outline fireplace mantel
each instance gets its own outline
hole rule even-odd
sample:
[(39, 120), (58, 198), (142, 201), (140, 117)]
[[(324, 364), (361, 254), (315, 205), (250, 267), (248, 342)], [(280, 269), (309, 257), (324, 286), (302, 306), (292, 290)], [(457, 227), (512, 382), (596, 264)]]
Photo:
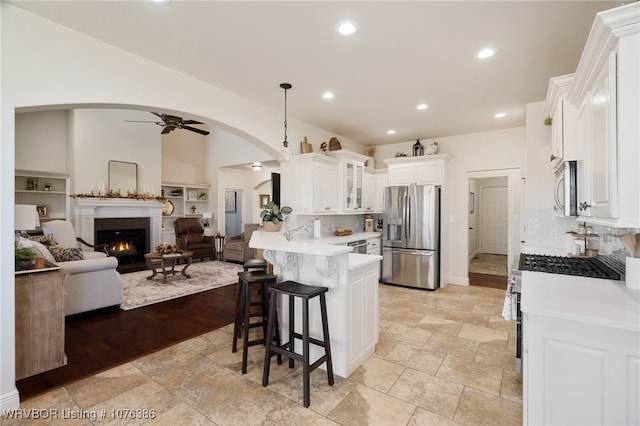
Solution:
[(150, 241), (151, 247), (155, 247), (161, 243), (162, 239), (161, 233), (162, 229), (162, 211), (164, 204), (157, 200), (142, 200), (122, 198), (108, 198), (104, 199), (91, 197), (93, 198), (74, 198), (74, 225), (77, 235), (89, 243), (93, 244), (95, 234), (94, 223), (95, 218), (113, 218), (146, 217), (150, 217)]

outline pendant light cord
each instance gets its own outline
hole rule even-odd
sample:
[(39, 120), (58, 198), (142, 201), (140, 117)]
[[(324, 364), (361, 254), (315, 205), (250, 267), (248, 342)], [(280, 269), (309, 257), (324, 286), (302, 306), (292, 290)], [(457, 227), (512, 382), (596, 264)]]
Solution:
[(284, 91), (284, 136), (283, 147), (288, 149), (287, 132), (287, 98), (287, 90), (293, 87), (292, 86), (292, 85), (288, 83), (281, 83), (280, 86)]

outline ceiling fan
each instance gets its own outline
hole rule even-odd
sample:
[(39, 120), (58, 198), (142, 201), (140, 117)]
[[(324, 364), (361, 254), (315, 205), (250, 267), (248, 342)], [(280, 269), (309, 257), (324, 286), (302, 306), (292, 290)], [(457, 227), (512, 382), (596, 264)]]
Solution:
[(207, 135), (211, 132), (188, 126), (194, 124), (205, 124), (198, 121), (192, 120), (185, 120), (181, 117), (167, 114), (162, 114), (150, 112), (155, 115), (161, 119), (161, 121), (149, 121), (127, 120), (124, 121), (131, 122), (148, 122), (157, 124), (164, 127), (160, 134), (166, 134), (176, 129), (183, 129), (195, 132), (203, 135)]

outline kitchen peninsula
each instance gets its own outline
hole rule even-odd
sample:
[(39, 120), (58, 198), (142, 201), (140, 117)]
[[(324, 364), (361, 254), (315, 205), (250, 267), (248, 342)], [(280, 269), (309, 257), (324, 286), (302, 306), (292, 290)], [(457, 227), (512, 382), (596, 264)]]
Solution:
[[(283, 281), (290, 280), (305, 284), (329, 287), (326, 296), (334, 374), (346, 378), (374, 353), (378, 337), (378, 292), (380, 256), (351, 253), (351, 247), (329, 245), (309, 239), (288, 241), (281, 233), (257, 231), (252, 234), (249, 247), (263, 250), (263, 257), (274, 266), (274, 273)], [(312, 303), (309, 308), (310, 324), (310, 332), (312, 336), (321, 336), (322, 331), (318, 304)], [(311, 346), (311, 360), (321, 357), (321, 349)], [(287, 301), (283, 299), (279, 307), (283, 313), (288, 310)], [(289, 327), (285, 317), (280, 326), (284, 331)], [(300, 313), (302, 309), (296, 309), (296, 313)]]

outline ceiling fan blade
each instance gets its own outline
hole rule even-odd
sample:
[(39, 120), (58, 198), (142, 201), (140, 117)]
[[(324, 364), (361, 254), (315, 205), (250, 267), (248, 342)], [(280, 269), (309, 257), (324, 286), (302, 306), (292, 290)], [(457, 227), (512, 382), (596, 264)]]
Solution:
[(210, 132), (192, 127), (183, 125), (184, 126), (180, 126), (180, 128), (188, 130), (204, 135), (209, 135)]
[(167, 126), (162, 130), (161, 134), (167, 134), (171, 132), (174, 129), (168, 126)]
[(155, 115), (164, 121), (165, 119), (163, 114), (156, 113), (154, 112), (150, 112)]
[(198, 121), (192, 120), (183, 120), (182, 123), (185, 124), (205, 124), (203, 123)]

